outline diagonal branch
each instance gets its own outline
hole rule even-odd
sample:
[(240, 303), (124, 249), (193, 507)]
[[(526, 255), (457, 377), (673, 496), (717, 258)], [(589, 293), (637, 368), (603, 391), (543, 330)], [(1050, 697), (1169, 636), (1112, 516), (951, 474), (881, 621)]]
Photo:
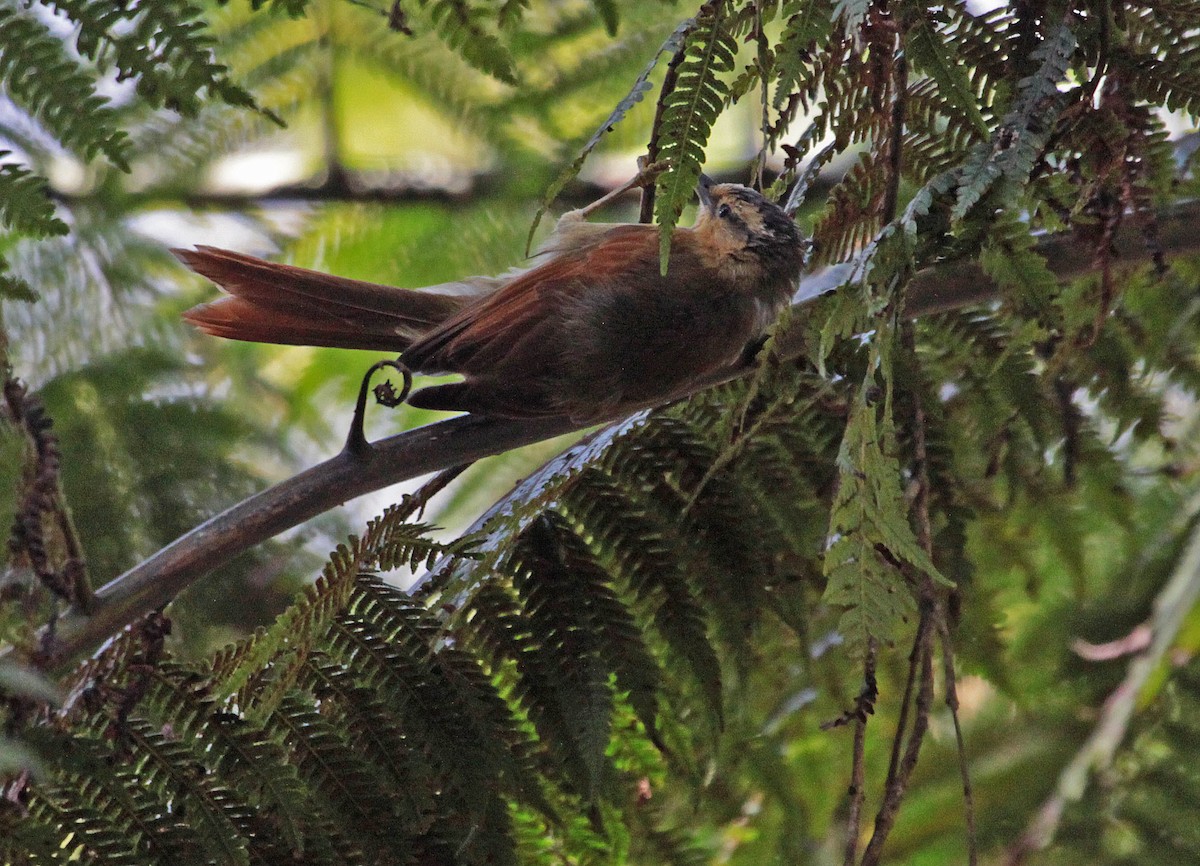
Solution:
[[(1170, 577), (1155, 598), (1149, 625), (1152, 636), (1149, 645), (1132, 659), (1121, 682), (1105, 701), (1092, 732), (1079, 750), (1061, 771), (1054, 792), (1038, 809), (1026, 830), (1009, 848), (1004, 863), (1008, 866), (1019, 866), (1054, 840), (1065, 809), (1083, 797), (1092, 774), (1108, 768), (1125, 738), (1148, 682), (1159, 669), (1200, 598), (1200, 526), (1192, 530)], [(1200, 498), (1194, 498), (1176, 519), (1176, 523), (1191, 522), (1200, 511)]]
[[(176, 540), (96, 591), (92, 613), (70, 610), (59, 619), (53, 638), (36, 661), (47, 667), (57, 666), (104, 640), (148, 611), (163, 606), (200, 577), (248, 549), (327, 510), (362, 495), (410, 479), (560, 435), (578, 428), (566, 419), (509, 420), (461, 416), (382, 439), (363, 454), (342, 453), (237, 504)], [(1000, 291), (974, 262), (947, 263), (918, 273), (908, 287), (906, 313), (911, 316), (927, 315), (996, 300)], [(1186, 202), (1161, 213), (1159, 246), (1166, 255), (1200, 253), (1200, 202)], [(1094, 261), (1090, 250), (1067, 234), (1044, 237), (1039, 249), (1056, 275), (1067, 280), (1089, 272)], [(803, 278), (796, 296), (798, 307), (843, 283), (853, 271), (853, 265), (840, 265)], [(1138, 266), (1152, 260), (1137, 229), (1126, 222), (1113, 240), (1119, 260)], [(804, 350), (802, 328), (791, 328), (777, 346), (781, 357), (798, 357)], [(737, 367), (692, 384), (680, 397), (751, 372), (750, 367)], [(0, 659), (13, 653), (14, 647), (0, 647)]]

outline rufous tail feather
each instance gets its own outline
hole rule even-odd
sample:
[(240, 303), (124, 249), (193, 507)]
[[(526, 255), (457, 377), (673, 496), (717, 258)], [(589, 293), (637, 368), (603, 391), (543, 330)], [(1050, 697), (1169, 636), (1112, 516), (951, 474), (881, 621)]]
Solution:
[(378, 350), (399, 352), (424, 333), (459, 310), (472, 296), (496, 289), (495, 278), (480, 278), (417, 290), (398, 288), (335, 276), (284, 264), (274, 263), (214, 247), (201, 246), (193, 250), (172, 250), (185, 265), (222, 287), (229, 296), (193, 308), (184, 313), (184, 319), (211, 335), (246, 341)]

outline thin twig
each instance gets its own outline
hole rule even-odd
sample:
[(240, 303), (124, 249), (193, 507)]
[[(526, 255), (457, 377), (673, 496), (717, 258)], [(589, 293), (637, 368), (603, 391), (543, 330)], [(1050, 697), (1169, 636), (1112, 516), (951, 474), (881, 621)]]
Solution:
[(934, 695), (934, 683), (932, 659), (935, 609), (932, 605), (922, 604), (916, 646), (919, 658), (914, 660), (920, 672), (918, 678), (919, 685), (914, 704), (913, 725), (895, 776), (885, 789), (883, 801), (876, 815), (874, 831), (861, 860), (862, 866), (877, 866), (881, 859), (883, 846), (894, 824), (918, 758), (928, 726)]
[(754, 31), (757, 52), (756, 59), (760, 81), (760, 133), (762, 138), (760, 148), (755, 160), (751, 176), (751, 184), (762, 193), (764, 185), (768, 149), (770, 145), (771, 127), (769, 113), (769, 76), (767, 67), (770, 56), (769, 44), (765, 32), (763, 9), (763, 0), (755, 0), (754, 7), (755, 20)]
[[(844, 866), (853, 866), (857, 857), (862, 812), (865, 798), (865, 739), (867, 723), (867, 713), (861, 712), (856, 716), (852, 756), (852, 772), (849, 790), (850, 802), (847, 820)], [(868, 690), (875, 691), (877, 650), (877, 642), (872, 638), (868, 641), (867, 652), (864, 661), (864, 691)]]
[(903, 132), (905, 123), (907, 102), (907, 64), (903, 54), (898, 54), (895, 59), (895, 97), (893, 101), (889, 127), (889, 135), (887, 156), (888, 160), (889, 177), (882, 206), (883, 223), (890, 223), (895, 219), (898, 211), (899, 193), (902, 175)]
[(950, 712), (956, 739), (957, 758), (959, 767), (963, 794), (964, 814), (967, 831), (968, 866), (978, 866), (978, 845), (973, 792), (965, 746), (959, 715), (959, 703), (957, 693), (953, 643), (943, 610), (939, 611), (937, 622), (943, 659), (944, 675), (945, 702)]
[(899, 772), (902, 749), (904, 744), (919, 671), (921, 667), (921, 652), (925, 641), (920, 624), (915, 634), (908, 661), (908, 670), (905, 687), (900, 704), (898, 717), (889, 760), (889, 764), (884, 786), (885, 791), (890, 790), (894, 784)]
[(406, 520), (416, 514), (419, 520), (423, 517), (425, 509), (432, 498), (443, 490), (460, 475), (474, 464), (471, 460), (438, 472), (421, 486), (415, 493), (405, 497), (397, 513), (398, 519)]
[[(913, 468), (916, 484), (913, 506), (916, 518), (918, 543), (932, 559), (933, 551), (930, 505), (931, 484), (928, 470), (927, 421), (921, 388), (923, 381), (916, 352), (915, 331), (911, 321), (906, 321), (901, 325), (902, 345), (910, 363), (917, 368), (912, 377), (914, 384), (911, 393), (913, 405), (912, 433), (913, 445)], [(936, 586), (928, 575), (924, 575), (921, 584), (921, 592), (933, 606), (933, 622), (939, 636), (943, 659), (945, 702), (950, 711), (956, 735), (957, 754), (963, 790), (969, 866), (976, 866), (978, 858), (973, 796), (962, 731), (959, 718), (953, 646), (946, 617), (946, 611)]]

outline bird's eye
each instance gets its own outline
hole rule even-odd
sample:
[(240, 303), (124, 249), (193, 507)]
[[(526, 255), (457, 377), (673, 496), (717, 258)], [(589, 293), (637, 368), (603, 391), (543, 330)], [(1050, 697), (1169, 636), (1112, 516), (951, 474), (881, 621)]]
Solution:
[(725, 218), (729, 217), (732, 211), (730, 206), (727, 204), (723, 204), (719, 206), (716, 212), (719, 218)]

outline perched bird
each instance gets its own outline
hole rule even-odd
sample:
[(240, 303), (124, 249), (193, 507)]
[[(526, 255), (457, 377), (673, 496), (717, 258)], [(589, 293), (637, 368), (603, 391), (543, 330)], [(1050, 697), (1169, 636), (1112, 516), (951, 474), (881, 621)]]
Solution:
[(660, 273), (659, 230), (652, 225), (585, 223), (584, 218), (593, 207), (565, 214), (530, 266), (495, 277), (476, 277), (419, 289), (402, 289), (342, 278), (209, 247), (174, 251), (183, 262), (224, 289), (230, 295), (187, 311), (185, 318), (209, 334), (247, 341), (397, 351), (413, 373), (462, 373), (464, 381), (421, 388), (407, 399), (414, 406), (511, 418), (561, 415), (583, 424), (668, 398), (692, 381), (736, 363), (759, 340), (795, 291), (803, 261), (803, 239), (794, 221), (756, 191), (737, 184), (715, 184), (703, 175), (698, 191), (701, 207), (694, 226), (673, 231), (667, 274)]

